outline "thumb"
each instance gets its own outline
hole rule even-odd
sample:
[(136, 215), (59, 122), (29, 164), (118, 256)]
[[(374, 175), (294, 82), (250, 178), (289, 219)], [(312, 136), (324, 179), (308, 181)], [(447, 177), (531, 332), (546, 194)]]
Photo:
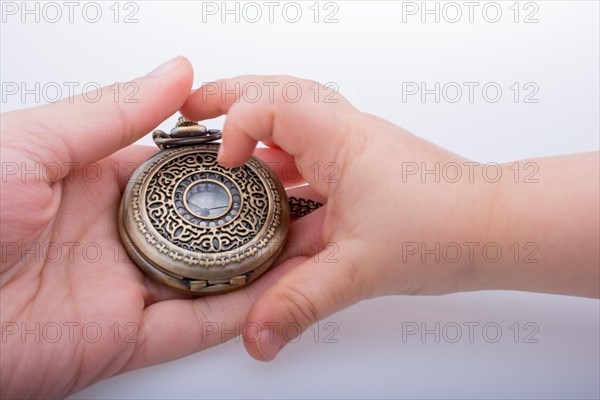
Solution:
[[(10, 144), (17, 148), (25, 148), (31, 161), (44, 165), (52, 163), (72, 163), (78, 165), (97, 161), (134, 142), (178, 110), (185, 102), (190, 93), (193, 77), (192, 68), (188, 60), (183, 57), (177, 57), (144, 76), (128, 82), (124, 82), (99, 89), (95, 92), (62, 100), (58, 102), (27, 109), (10, 112), (2, 115), (2, 133), (3, 145)], [(70, 169), (64, 169), (58, 178), (63, 178)]]
[(296, 268), (285, 275), (256, 301), (249, 313), (243, 330), (244, 342), (247, 351), (254, 358), (261, 361), (271, 361), (285, 345), (296, 338), (311, 325), (332, 314), (371, 296), (371, 291), (363, 270), (344, 260), (337, 244), (329, 243), (323, 251), (305, 260)]

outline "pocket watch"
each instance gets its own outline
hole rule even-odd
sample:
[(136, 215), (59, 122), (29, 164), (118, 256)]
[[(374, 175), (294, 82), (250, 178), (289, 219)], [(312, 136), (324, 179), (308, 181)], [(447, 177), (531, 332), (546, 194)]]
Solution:
[(217, 161), (219, 144), (213, 142), (221, 138), (221, 130), (210, 129), (182, 117), (169, 134), (159, 130), (153, 132), (153, 139), (160, 151), (140, 165), (129, 180), (119, 208), (119, 231), (122, 242), (132, 260), (145, 273), (157, 281), (183, 292), (200, 295), (223, 293), (240, 288), (252, 282), (270, 267), (281, 252), (285, 243), (291, 216), (298, 218), (318, 208), (321, 204), (312, 200), (288, 197), (281, 183), (271, 169), (257, 157), (252, 157), (246, 164), (233, 168), (222, 167)]

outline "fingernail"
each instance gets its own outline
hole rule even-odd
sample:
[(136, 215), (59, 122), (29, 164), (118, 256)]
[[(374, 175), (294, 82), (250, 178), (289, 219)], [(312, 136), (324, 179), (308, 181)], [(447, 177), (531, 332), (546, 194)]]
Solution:
[(178, 56), (157, 67), (149, 73), (148, 72), (148, 76), (155, 76), (163, 74), (170, 72), (175, 69), (179, 62), (182, 57)]
[(262, 329), (258, 335), (258, 339), (256, 343), (258, 351), (260, 352), (264, 360), (269, 361), (273, 360), (282, 348), (283, 348), (284, 344), (283, 338), (272, 331), (274, 330), (266, 329)]

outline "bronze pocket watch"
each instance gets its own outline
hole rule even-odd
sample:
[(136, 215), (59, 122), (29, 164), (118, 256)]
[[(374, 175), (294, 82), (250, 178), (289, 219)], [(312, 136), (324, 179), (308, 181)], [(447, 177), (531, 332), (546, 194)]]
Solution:
[(119, 211), (119, 230), (122, 241), (129, 255), (141, 270), (156, 280), (180, 291), (199, 295), (223, 293), (243, 287), (257, 278), (269, 268), (283, 249), (290, 221), (290, 208), (294, 217), (300, 217), (322, 205), (311, 200), (288, 197), (282, 185), (271, 169), (258, 158), (252, 157), (247, 163), (235, 168), (222, 167), (217, 161), (218, 143), (210, 143), (221, 138), (221, 132), (181, 118), (176, 127), (168, 134), (162, 131), (153, 131), (153, 138), (161, 151), (142, 163), (132, 176), (123, 195)]

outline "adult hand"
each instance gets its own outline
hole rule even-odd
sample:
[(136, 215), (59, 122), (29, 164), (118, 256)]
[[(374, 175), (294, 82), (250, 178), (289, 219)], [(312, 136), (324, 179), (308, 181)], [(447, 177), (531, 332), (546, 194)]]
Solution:
[[(246, 325), (261, 328), (244, 330), (247, 351), (258, 360), (271, 360), (291, 338), (290, 323), (304, 329), (331, 314), (363, 299), (390, 294), (442, 294), (459, 291), (487, 289), (516, 289), (598, 297), (598, 184), (598, 153), (533, 160), (534, 177), (519, 164), (520, 179), (514, 179), (514, 163), (491, 168), (502, 180), (482, 166), (432, 144), (385, 120), (359, 111), (338, 93), (315, 82), (291, 77), (242, 76), (206, 84), (193, 93), (181, 111), (190, 119), (201, 120), (227, 114), (219, 160), (224, 165), (232, 166), (245, 162), (251, 155), (258, 141), (280, 148), (294, 158), (297, 168), (313, 190), (307, 197), (325, 197), (327, 205), (303, 219), (316, 243), (298, 265), (264, 293), (253, 306), (246, 320)], [(502, 257), (492, 254), (499, 249)]]
[[(117, 93), (134, 95), (116, 100), (114, 85), (99, 92), (47, 105), (3, 114), (1, 122), (2, 189), (1, 194), (1, 227), (2, 258), (0, 273), (0, 296), (2, 331), (0, 362), (2, 398), (61, 397), (114, 374), (179, 358), (232, 338), (232, 331), (238, 331), (254, 298), (285, 269), (276, 268), (249, 288), (224, 295), (193, 299), (175, 292), (145, 277), (127, 256), (118, 236), (117, 212), (123, 190), (134, 168), (158, 150), (150, 147), (128, 146), (177, 111), (189, 96), (193, 78), (192, 68), (185, 58), (180, 57), (158, 68), (148, 75), (120, 85)], [(259, 155), (268, 162), (287, 160), (284, 152), (265, 150)], [(291, 236), (301, 244), (302, 237), (292, 223)]]

